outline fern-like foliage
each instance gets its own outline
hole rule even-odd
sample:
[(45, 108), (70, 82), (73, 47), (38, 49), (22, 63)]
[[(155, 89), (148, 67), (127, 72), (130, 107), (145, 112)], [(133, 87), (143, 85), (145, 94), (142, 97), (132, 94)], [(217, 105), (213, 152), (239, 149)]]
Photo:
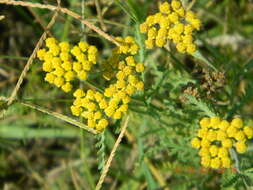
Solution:
[(103, 131), (102, 133), (98, 134), (97, 137), (98, 143), (97, 141), (96, 146), (98, 149), (97, 154), (98, 160), (99, 166), (98, 164), (98, 169), (102, 171), (104, 167), (105, 163), (105, 135)]
[(215, 116), (215, 112), (208, 104), (201, 100), (198, 100), (194, 97), (190, 95), (184, 95), (187, 99), (189, 104), (193, 104), (197, 109), (203, 112), (208, 116), (210, 117)]
[(228, 187), (229, 187), (237, 183), (237, 181), (243, 176), (239, 173), (235, 173), (227, 172), (223, 174), (222, 179), (222, 185), (221, 183), (222, 187), (225, 187), (223, 188)]

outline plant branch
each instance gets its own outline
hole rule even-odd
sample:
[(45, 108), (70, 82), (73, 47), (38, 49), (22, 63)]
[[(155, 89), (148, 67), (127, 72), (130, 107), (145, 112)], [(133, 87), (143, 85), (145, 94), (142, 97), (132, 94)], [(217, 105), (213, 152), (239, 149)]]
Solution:
[(29, 2), (18, 1), (12, 0), (0, 0), (0, 4), (18, 5), (20, 6), (31, 7), (35, 8), (48, 9), (52, 11), (57, 10), (57, 9), (61, 12), (70, 16), (78, 20), (92, 30), (96, 32), (100, 35), (104, 37), (104, 38), (118, 46), (120, 45), (113, 37), (106, 33), (102, 30), (81, 17), (81, 16), (74, 12), (66, 8), (64, 8), (46, 4), (33, 3)]

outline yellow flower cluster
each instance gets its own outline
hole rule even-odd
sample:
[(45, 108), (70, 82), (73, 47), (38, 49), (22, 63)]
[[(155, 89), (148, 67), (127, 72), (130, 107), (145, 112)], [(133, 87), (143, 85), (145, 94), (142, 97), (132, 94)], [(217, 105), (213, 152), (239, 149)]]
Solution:
[(101, 131), (105, 128), (106, 128), (109, 122), (108, 121), (105, 117), (103, 111), (108, 105), (108, 103), (102, 93), (94, 91), (95, 90), (89, 90), (85, 93), (82, 89), (77, 89), (73, 94), (75, 98), (76, 98), (71, 107), (72, 114), (76, 116), (81, 116), (87, 119), (87, 123), (88, 127), (93, 128), (94, 128), (99, 131)]
[(76, 78), (82, 80), (86, 80), (89, 71), (90, 71), (93, 64), (96, 64), (97, 54), (97, 48), (94, 46), (82, 41), (78, 43), (79, 44), (72, 47), (71, 48), (69, 42), (62, 42), (58, 43), (55, 38), (46, 38), (46, 46), (48, 50), (44, 49), (40, 49), (37, 53), (38, 58), (42, 61), (44, 61), (43, 66), (43, 70), (47, 73), (44, 80), (62, 89), (63, 91), (68, 92), (72, 90), (72, 85), (70, 82)]
[(194, 30), (199, 30), (201, 26), (201, 22), (197, 18), (195, 13), (191, 11), (186, 11), (182, 6), (181, 2), (177, 0), (172, 0), (171, 5), (167, 2), (162, 3), (159, 7), (159, 12), (153, 15), (147, 17), (145, 22), (140, 25), (140, 31), (143, 33), (147, 33), (147, 39), (145, 42), (147, 48), (151, 49), (155, 46), (162, 47), (167, 43), (167, 40), (172, 40), (175, 44), (178, 51), (182, 53), (186, 52), (190, 54), (194, 53), (196, 50), (196, 46), (193, 41), (193, 34)]
[(129, 36), (125, 38), (115, 38), (121, 45), (113, 50), (113, 54), (103, 65), (104, 71), (103, 75), (105, 79), (111, 81), (110, 85), (106, 88), (103, 93), (93, 90), (89, 90), (85, 93), (80, 89), (78, 89), (73, 93), (76, 98), (71, 108), (72, 114), (76, 116), (80, 116), (86, 118), (88, 127), (90, 127), (100, 131), (104, 130), (107, 126), (110, 118), (117, 120), (122, 118), (122, 116), (126, 113), (128, 109), (128, 105), (131, 100), (131, 96), (137, 91), (142, 91), (144, 88), (144, 84), (141, 80), (139, 75), (144, 71), (144, 67), (143, 63), (137, 63), (133, 56), (138, 52), (138, 46), (132, 37)]
[(247, 139), (251, 139), (253, 136), (253, 127), (248, 126), (244, 126), (241, 118), (234, 118), (231, 122), (225, 121), (227, 120), (222, 120), (218, 117), (213, 117), (209, 118), (204, 116), (199, 123), (201, 128), (197, 131), (197, 137), (193, 138), (191, 142), (192, 147), (199, 149), (199, 154), (201, 157), (201, 164), (205, 167), (210, 167), (215, 169), (222, 168), (230, 168), (232, 163), (231, 159), (229, 155), (229, 149), (234, 147), (238, 153), (245, 153), (247, 149), (246, 142)]

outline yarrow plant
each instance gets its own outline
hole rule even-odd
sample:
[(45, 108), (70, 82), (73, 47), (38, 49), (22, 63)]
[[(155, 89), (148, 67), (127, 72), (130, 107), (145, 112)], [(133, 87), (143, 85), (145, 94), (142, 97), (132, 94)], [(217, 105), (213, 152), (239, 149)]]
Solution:
[(235, 148), (237, 152), (241, 154), (246, 152), (247, 148), (246, 143), (247, 139), (252, 139), (253, 135), (253, 127), (249, 126), (243, 124), (242, 118), (236, 118), (229, 122), (227, 120), (223, 120), (219, 117), (213, 117), (209, 118), (205, 117), (200, 120), (199, 125), (200, 123), (200, 128), (197, 132), (197, 137), (194, 137), (191, 142), (191, 146), (199, 150), (199, 154), (201, 157), (201, 164), (205, 167), (210, 167), (214, 169), (223, 168), (230, 168), (232, 165), (232, 161), (229, 153), (229, 149)]
[(147, 39), (145, 42), (147, 48), (151, 49), (155, 46), (161, 47), (165, 46), (168, 40), (171, 40), (175, 44), (177, 49), (181, 54), (186, 52), (190, 54), (194, 53), (196, 50), (196, 46), (194, 43), (193, 32), (200, 29), (201, 25), (201, 21), (197, 18), (195, 13), (191, 11), (186, 11), (182, 6), (181, 2), (177, 0), (172, 0), (171, 5), (167, 2), (162, 3), (159, 7), (159, 12), (153, 15), (148, 16), (143, 24), (140, 25), (140, 31), (143, 33), (147, 33)]

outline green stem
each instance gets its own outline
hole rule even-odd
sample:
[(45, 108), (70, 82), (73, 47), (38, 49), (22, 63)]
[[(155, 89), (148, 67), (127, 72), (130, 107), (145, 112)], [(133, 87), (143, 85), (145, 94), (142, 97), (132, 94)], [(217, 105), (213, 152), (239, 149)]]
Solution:
[(197, 59), (201, 60), (202, 61), (214, 70), (217, 71), (217, 68), (203, 56), (200, 52), (200, 51), (197, 50), (196, 52), (191, 55)]
[(39, 129), (41, 128), (34, 129), (29, 127), (11, 126), (11, 127), (7, 125), (2, 125), (0, 128), (0, 137), (2, 138), (21, 139), (41, 138), (74, 138), (78, 136), (78, 130), (70, 129), (57, 128), (43, 129)]

